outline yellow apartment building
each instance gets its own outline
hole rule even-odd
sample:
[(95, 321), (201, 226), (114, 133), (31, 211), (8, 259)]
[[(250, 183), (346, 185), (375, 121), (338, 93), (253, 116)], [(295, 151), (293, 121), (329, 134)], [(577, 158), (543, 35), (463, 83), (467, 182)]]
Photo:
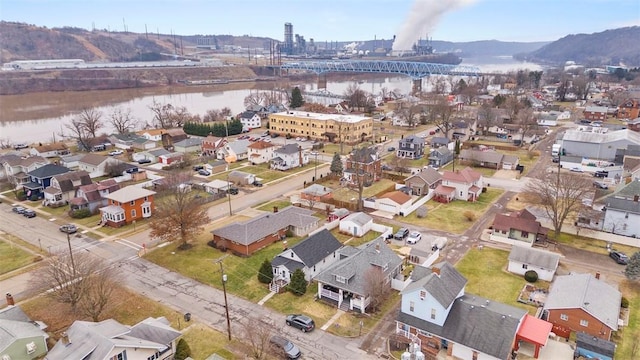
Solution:
[(269, 115), (269, 129), (271, 133), (276, 133), (284, 137), (288, 134), (292, 137), (304, 137), (313, 140), (320, 140), (333, 142), (356, 143), (371, 139), (373, 130), (373, 118), (359, 115), (331, 114), (315, 113), (303, 111), (287, 111), (285, 112), (274, 113)]

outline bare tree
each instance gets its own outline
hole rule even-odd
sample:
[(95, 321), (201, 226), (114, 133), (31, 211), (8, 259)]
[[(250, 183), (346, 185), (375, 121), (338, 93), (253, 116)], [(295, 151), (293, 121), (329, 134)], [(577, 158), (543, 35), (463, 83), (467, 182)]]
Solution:
[(149, 107), (153, 114), (153, 121), (155, 124), (157, 126), (164, 129), (174, 128), (175, 126), (173, 113), (174, 107), (170, 104), (160, 104), (154, 100), (153, 104), (149, 106)]
[(220, 111), (221, 110), (211, 109), (209, 111), (208, 109), (202, 119), (203, 121), (204, 122), (213, 122), (223, 120), (223, 117)]
[(359, 110), (366, 109), (372, 101), (368, 93), (361, 89), (356, 84), (352, 84), (348, 86), (344, 93), (344, 95), (352, 108), (359, 109)]
[(305, 103), (304, 107), (306, 111), (317, 113), (328, 113), (330, 109), (326, 106), (322, 104), (318, 103)]
[(245, 338), (247, 340), (250, 347), (250, 355), (252, 359), (260, 360), (265, 359), (270, 350), (270, 339), (273, 334), (273, 329), (276, 324), (268, 324), (262, 319), (252, 317), (248, 317), (243, 323)]
[(369, 306), (373, 312), (379, 310), (380, 306), (384, 303), (390, 292), (390, 287), (389, 280), (380, 267), (373, 266), (364, 273), (364, 285), (366, 293), (371, 300)]
[(206, 208), (204, 208), (202, 202), (195, 198), (195, 193), (189, 191), (182, 184), (187, 183), (190, 177), (189, 173), (185, 172), (183, 173), (173, 174), (165, 178), (165, 191), (157, 195), (155, 212), (150, 223), (151, 233), (151, 237), (166, 241), (181, 240), (180, 248), (184, 249), (189, 247), (189, 241), (193, 240), (202, 231), (204, 226), (210, 221)]
[(245, 108), (256, 105), (259, 106), (264, 106), (267, 104), (266, 93), (261, 91), (251, 91), (250, 94), (245, 97), (244, 100), (243, 105), (244, 103)]
[(93, 138), (86, 128), (84, 124), (80, 119), (75, 118), (71, 120), (72, 121), (64, 126), (71, 132), (68, 138), (75, 140), (81, 150), (87, 151), (91, 150), (90, 142)]
[(522, 137), (520, 144), (520, 146), (523, 146), (525, 137), (529, 132), (537, 128), (537, 121), (534, 115), (532, 108), (529, 107), (524, 109), (520, 110), (517, 116), (517, 122), (520, 126)]
[(443, 97), (438, 97), (434, 105), (430, 109), (433, 115), (432, 117), (434, 123), (441, 131), (443, 135), (447, 138), (449, 138), (449, 134), (455, 127), (453, 120), (454, 109), (449, 103), (447, 99)]
[(136, 128), (136, 120), (132, 117), (130, 108), (124, 109), (117, 107), (113, 111), (110, 115), (109, 122), (119, 134), (125, 134)]
[(102, 314), (108, 307), (111, 304), (113, 291), (120, 282), (120, 272), (114, 267), (109, 266), (105, 261), (97, 257), (93, 257), (92, 261), (94, 272), (83, 279), (85, 283), (85, 291), (79, 303), (81, 312), (85, 315), (91, 317), (94, 322), (99, 321)]
[(354, 149), (349, 158), (350, 168), (353, 172), (352, 176), (356, 178), (352, 180), (352, 184), (355, 186), (358, 196), (357, 211), (363, 211), (363, 192), (365, 185), (372, 183), (376, 175), (370, 172), (371, 170), (367, 165), (373, 162), (372, 156), (377, 156), (373, 148), (363, 147), (364, 148)]
[(103, 113), (93, 108), (85, 108), (77, 115), (76, 119), (80, 121), (89, 135), (94, 139), (97, 135), (97, 131), (105, 126), (102, 121)]
[(519, 111), (524, 107), (523, 103), (519, 100), (517, 96), (508, 96), (504, 104), (504, 107), (507, 111), (511, 122), (515, 122)]
[(420, 119), (416, 116), (421, 113), (422, 108), (418, 103), (401, 102), (399, 108), (395, 113), (401, 118), (411, 127), (415, 127), (419, 120)]
[(532, 179), (529, 184), (529, 188), (525, 191), (530, 199), (536, 199), (538, 205), (542, 207), (553, 224), (556, 238), (558, 238), (563, 224), (569, 216), (575, 214), (579, 211), (582, 204), (582, 200), (587, 194), (591, 192), (591, 182), (587, 179), (581, 176), (569, 173), (562, 173), (559, 168), (556, 176), (546, 176), (542, 179)]

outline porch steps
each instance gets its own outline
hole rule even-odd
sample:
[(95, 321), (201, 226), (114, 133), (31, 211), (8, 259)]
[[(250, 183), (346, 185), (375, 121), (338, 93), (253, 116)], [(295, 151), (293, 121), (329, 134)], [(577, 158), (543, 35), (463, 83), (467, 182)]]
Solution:
[(339, 309), (343, 311), (348, 312), (350, 311), (349, 306), (349, 302), (347, 301), (343, 301), (340, 305)]

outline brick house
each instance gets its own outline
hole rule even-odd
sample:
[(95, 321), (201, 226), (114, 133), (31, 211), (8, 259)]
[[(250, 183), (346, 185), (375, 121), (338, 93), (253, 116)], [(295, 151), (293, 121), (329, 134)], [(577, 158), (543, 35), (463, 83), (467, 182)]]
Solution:
[(227, 142), (226, 138), (221, 138), (210, 135), (202, 140), (201, 147), (201, 151), (203, 156), (216, 157), (218, 156), (218, 152), (223, 149)]
[(583, 112), (583, 117), (588, 120), (597, 121), (605, 121), (607, 117), (608, 109), (607, 107), (603, 106), (587, 106)]
[(119, 227), (130, 223), (135, 220), (145, 219), (151, 216), (153, 209), (153, 196), (156, 192), (136, 186), (129, 186), (103, 196), (108, 200), (108, 205), (102, 208), (100, 208), (102, 223), (114, 227)]
[(314, 202), (326, 202), (333, 198), (333, 189), (317, 184), (312, 184), (306, 188), (300, 193), (300, 197), (302, 200), (306, 200)]
[(356, 149), (349, 154), (346, 160), (344, 176), (350, 184), (357, 185), (358, 181), (355, 174), (364, 175), (365, 184), (374, 182), (380, 180), (382, 173), (381, 159), (375, 148), (369, 147)]
[(599, 279), (599, 276), (594, 276), (590, 274), (573, 274), (562, 276), (557, 276), (551, 287), (543, 308), (543, 318), (553, 324), (553, 332), (562, 337), (569, 338), (571, 332), (583, 332), (604, 340), (610, 340), (613, 331), (619, 330), (618, 323), (622, 295), (616, 288)]
[(640, 117), (640, 105), (638, 99), (628, 99), (618, 106), (617, 119), (626, 119), (628, 120), (633, 119)]

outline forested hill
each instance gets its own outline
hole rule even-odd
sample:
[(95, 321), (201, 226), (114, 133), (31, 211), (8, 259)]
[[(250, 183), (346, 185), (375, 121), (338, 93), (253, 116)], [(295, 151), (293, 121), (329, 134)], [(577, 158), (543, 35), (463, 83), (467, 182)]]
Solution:
[(561, 64), (567, 61), (571, 61), (588, 66), (615, 65), (625, 65), (629, 67), (640, 67), (640, 26), (635, 26), (603, 31), (598, 33), (569, 35), (529, 53), (516, 55), (520, 58), (535, 62), (542, 62), (556, 64)]

